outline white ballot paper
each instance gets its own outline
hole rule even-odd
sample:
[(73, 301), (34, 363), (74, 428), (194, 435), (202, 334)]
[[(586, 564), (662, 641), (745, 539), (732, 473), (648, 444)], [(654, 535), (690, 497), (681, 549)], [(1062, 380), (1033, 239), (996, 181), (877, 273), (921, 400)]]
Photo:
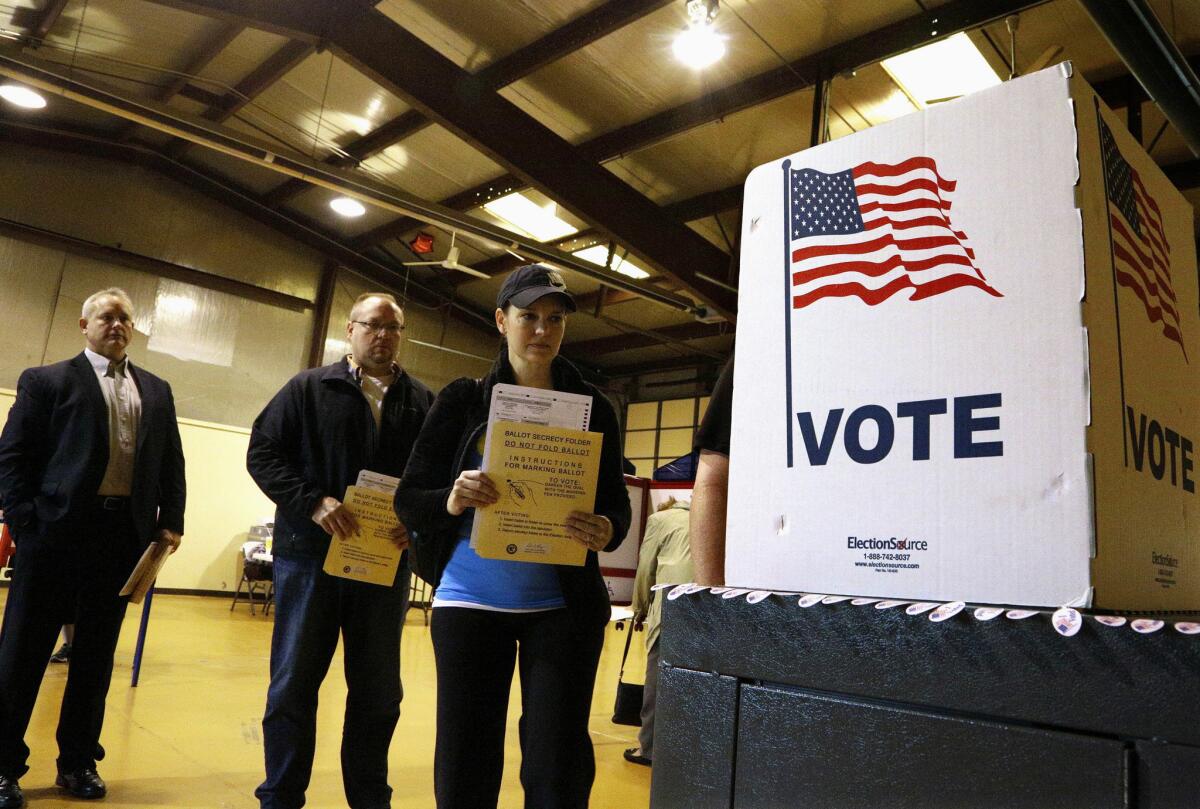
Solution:
[[(590, 425), (592, 397), (586, 394), (579, 394), (501, 383), (494, 385), (489, 410), (487, 431), (484, 439), (482, 468), (487, 468), (490, 442), (493, 425), (497, 422), (511, 422), (573, 429), (587, 431)], [(472, 527), (470, 547), (475, 548), (479, 522), (475, 521)]]
[(400, 480), (399, 478), (364, 469), (359, 472), (355, 485), (360, 488), (364, 488), (387, 493), (394, 496)]
[(501, 383), (494, 386), (489, 411), (488, 424), (489, 436), (492, 424), (498, 421), (503, 421), (582, 430), (588, 430), (592, 405), (592, 396), (585, 394), (577, 394)]

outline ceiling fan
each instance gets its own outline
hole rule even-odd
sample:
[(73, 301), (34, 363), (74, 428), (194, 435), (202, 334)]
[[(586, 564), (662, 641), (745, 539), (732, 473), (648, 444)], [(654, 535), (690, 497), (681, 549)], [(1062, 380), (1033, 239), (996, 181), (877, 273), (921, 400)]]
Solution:
[(461, 272), (481, 278), (487, 279), (491, 277), (487, 274), (471, 267), (459, 263), (460, 250), (456, 244), (456, 233), (451, 231), (451, 244), (444, 260), (436, 261), (403, 262), (404, 266), (410, 267), (423, 266), (437, 266), (446, 269)]

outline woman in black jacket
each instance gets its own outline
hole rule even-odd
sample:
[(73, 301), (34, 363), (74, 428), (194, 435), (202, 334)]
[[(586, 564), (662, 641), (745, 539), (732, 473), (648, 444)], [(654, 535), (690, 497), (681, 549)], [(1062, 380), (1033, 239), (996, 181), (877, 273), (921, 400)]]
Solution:
[[(413, 539), (414, 568), (436, 588), (431, 629), (437, 667), (437, 734), (435, 760), (435, 792), (439, 809), (487, 809), (497, 804), (501, 780), (507, 708), (514, 665), (520, 665), (522, 712), (519, 729), (522, 754), (521, 777), (527, 809), (570, 809), (587, 806), (596, 767), (588, 729), (592, 690), (610, 607), (596, 552), (617, 548), (629, 527), (631, 509), (622, 474), (620, 434), (612, 405), (568, 362), (558, 356), (567, 314), (576, 310), (559, 273), (542, 265), (529, 265), (512, 272), (497, 297), (496, 324), (505, 341), (490, 373), (482, 380), (463, 378), (448, 385), (437, 398), (418, 437), (395, 498), (396, 510)], [(480, 468), (492, 388), (497, 382), (592, 395), (591, 431), (604, 433), (594, 513), (573, 512), (566, 525), (570, 537), (588, 548), (583, 567), (481, 559), (468, 543), (475, 508), (486, 508), (499, 500), (496, 486)]]

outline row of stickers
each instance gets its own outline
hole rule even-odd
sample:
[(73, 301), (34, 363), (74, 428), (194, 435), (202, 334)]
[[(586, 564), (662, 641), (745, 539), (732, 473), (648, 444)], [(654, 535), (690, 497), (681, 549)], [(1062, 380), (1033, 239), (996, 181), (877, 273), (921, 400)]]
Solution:
[[(967, 605), (961, 601), (944, 603), (907, 601), (820, 594), (801, 594), (797, 604), (803, 608), (847, 602), (854, 606), (873, 605), (876, 610), (883, 610), (904, 607), (907, 614), (915, 616), (926, 614), (931, 622), (943, 622), (964, 611)], [(797, 593), (776, 593), (772, 591), (707, 586), (691, 583), (678, 585), (664, 584), (654, 585), (653, 590), (671, 588), (667, 595), (669, 600), (707, 590), (728, 600), (744, 596), (748, 603), (755, 604), (772, 595), (793, 596)], [(1159, 619), (1139, 618), (1131, 620), (1121, 616), (1097, 615), (1091, 616), (1097, 623), (1114, 628), (1126, 625), (1140, 634), (1152, 634), (1164, 628), (1165, 622)], [(1051, 620), (1055, 630), (1066, 638), (1078, 634), (1084, 623), (1084, 615), (1073, 607), (1061, 607), (1052, 614)], [(977, 621), (990, 621), (1002, 615), (1011, 620), (1024, 620), (1039, 614), (1038, 610), (1018, 609), (986, 606), (974, 609), (972, 614)], [(1185, 635), (1200, 635), (1200, 622), (1177, 622), (1172, 625), (1176, 631)]]

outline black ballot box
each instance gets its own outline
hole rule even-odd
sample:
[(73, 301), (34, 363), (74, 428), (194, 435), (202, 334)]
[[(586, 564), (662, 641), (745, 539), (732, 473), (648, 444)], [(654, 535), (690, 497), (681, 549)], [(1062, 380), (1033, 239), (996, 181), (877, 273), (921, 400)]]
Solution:
[(904, 605), (888, 609), (845, 601), (802, 608), (796, 595), (771, 594), (757, 603), (703, 591), (665, 600), (651, 798), (651, 809), (792, 809), (1200, 809), (1200, 636), (1177, 631), (1175, 624), (1196, 618), (1162, 615), (1163, 628), (1147, 634), (1101, 623), (1088, 614), (1074, 637), (1059, 635), (1047, 610), (1018, 621), (1003, 614), (984, 622), (969, 607), (941, 623), (908, 613)]

